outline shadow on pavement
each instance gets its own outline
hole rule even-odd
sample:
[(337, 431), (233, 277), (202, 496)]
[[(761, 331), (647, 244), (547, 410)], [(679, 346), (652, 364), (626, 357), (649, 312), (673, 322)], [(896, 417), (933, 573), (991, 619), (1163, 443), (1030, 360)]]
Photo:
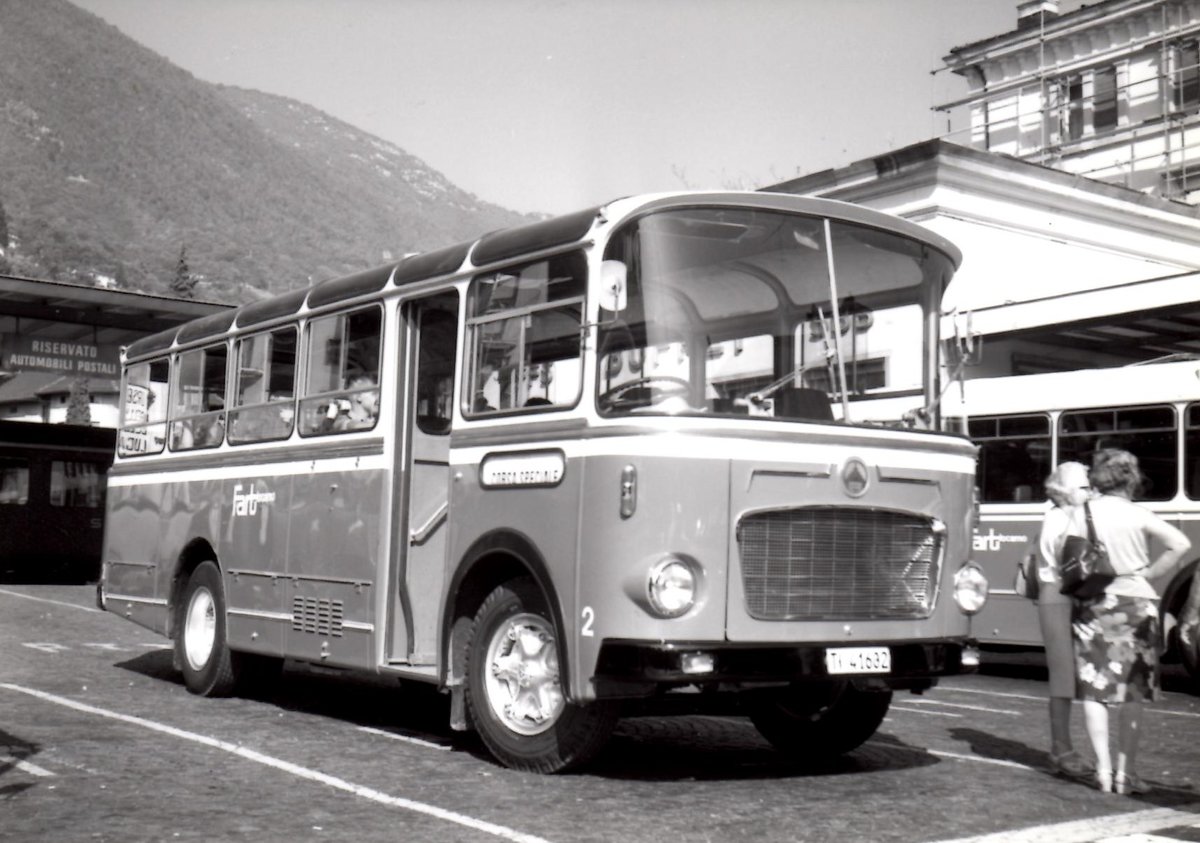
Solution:
[[(687, 714), (665, 716), (632, 706), (629, 715), (619, 722), (612, 738), (596, 759), (579, 772), (584, 775), (631, 781), (684, 780), (745, 780), (859, 774), (921, 767), (939, 763), (935, 756), (883, 733), (846, 756), (823, 759), (791, 758), (768, 743), (745, 717)], [(385, 730), (447, 746), (496, 764), (474, 734), (453, 732), (449, 727), (449, 698), (430, 685), (341, 672), (288, 662), (277, 683), (238, 696), (287, 710)], [(176, 685), (182, 685), (182, 677), (172, 666), (172, 652), (161, 648), (118, 663), (116, 667)]]
[[(3, 730), (0, 730), (0, 779), (17, 769), (17, 762), (25, 760), (38, 754), (41, 750), (40, 745), (22, 739)], [(0, 801), (11, 799), (19, 794), (36, 786), (34, 782), (19, 782), (11, 784), (0, 784)]]

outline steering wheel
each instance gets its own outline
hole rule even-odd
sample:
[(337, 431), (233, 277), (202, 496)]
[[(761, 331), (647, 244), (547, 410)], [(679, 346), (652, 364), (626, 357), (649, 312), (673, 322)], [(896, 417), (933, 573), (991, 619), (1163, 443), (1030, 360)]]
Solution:
[(670, 397), (687, 395), (690, 391), (691, 387), (689, 382), (683, 378), (666, 375), (651, 375), (636, 378), (616, 386), (601, 394), (598, 399), (599, 404), (610, 410), (615, 410), (648, 406)]

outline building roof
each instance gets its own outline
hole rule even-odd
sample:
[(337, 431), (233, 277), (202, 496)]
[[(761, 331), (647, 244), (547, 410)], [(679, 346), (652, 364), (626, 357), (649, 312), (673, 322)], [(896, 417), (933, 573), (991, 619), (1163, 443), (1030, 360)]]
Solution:
[(1143, 7), (1161, 5), (1164, 0), (1100, 0), (1066, 13), (1045, 13), (1041, 25), (1023, 26), (1014, 16), (1014, 26), (1012, 30), (952, 48), (943, 61), (954, 69), (971, 61), (970, 56), (1002, 46), (1008, 42), (1016, 43), (1062, 34), (1082, 24), (1090, 24), (1096, 20), (1110, 15), (1121, 14)]
[(38, 339), (94, 342), (98, 344), (125, 345), (142, 336), (171, 327), (198, 317), (229, 309), (229, 304), (179, 299), (142, 293), (91, 287), (59, 282), (0, 275), (0, 333), (36, 334)]

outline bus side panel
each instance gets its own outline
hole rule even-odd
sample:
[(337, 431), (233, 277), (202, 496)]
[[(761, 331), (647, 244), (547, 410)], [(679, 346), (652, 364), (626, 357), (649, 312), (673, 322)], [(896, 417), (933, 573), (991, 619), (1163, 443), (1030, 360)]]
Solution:
[[(588, 458), (580, 532), (579, 583), (580, 604), (567, 617), (566, 640), (572, 642), (571, 677), (578, 699), (592, 699), (596, 693), (593, 682), (602, 643), (607, 639), (655, 641), (723, 642), (725, 637), (729, 479), (730, 463), (724, 459), (699, 459), (683, 456), (626, 456), (618, 455)], [(650, 569), (669, 553), (688, 558), (703, 571), (697, 606), (683, 617), (668, 621), (652, 615), (646, 595)], [(627, 465), (635, 471), (636, 507), (628, 517), (621, 515), (621, 493)], [(720, 449), (721, 443), (708, 442), (699, 447)]]
[(160, 487), (134, 486), (109, 486), (106, 503), (106, 525), (103, 554), (103, 587), (107, 609), (164, 635), (168, 634), (166, 597), (157, 593), (160, 570), (159, 547), (163, 517), (160, 495), (151, 494), (151, 490)]
[(223, 525), (218, 553), (221, 560), (226, 594), (229, 645), (235, 649), (271, 655), (283, 655), (290, 620), (285, 616), (283, 595), (287, 592), (288, 522), (292, 498), (292, 478), (288, 475), (275, 476), (257, 476), (225, 482), (223, 498)]
[(1041, 505), (1041, 511), (984, 515), (974, 537), (973, 546), (974, 559), (983, 568), (989, 584), (989, 597), (981, 611), (971, 619), (971, 635), (982, 645), (1040, 646), (1042, 642), (1036, 604), (1032, 601), (1017, 596), (1012, 589), (1018, 562), (1024, 553), (1035, 550), (1045, 506)]
[[(190, 547), (216, 555), (221, 525), (222, 488), (220, 480), (202, 479), (185, 482), (140, 482), (135, 485), (111, 487), (105, 563), (109, 571), (106, 592), (114, 610), (134, 621), (170, 636), (168, 610), (174, 580), (186, 550)], [(142, 576), (131, 570), (144, 565), (151, 573), (152, 586), (142, 586)], [(123, 592), (124, 588), (141, 588), (133, 594)]]
[(355, 469), (352, 464), (324, 471), (319, 464), (314, 472), (295, 476), (289, 523), (287, 575), (283, 596), (283, 612), (291, 617), (286, 649), (289, 657), (361, 668), (374, 667), (375, 589), (382, 535), (385, 470)]
[[(583, 460), (568, 459), (559, 484), (550, 487), (512, 486), (482, 487), (477, 465), (453, 465), (456, 481), (452, 484), (448, 539), (450, 564), (458, 564), (481, 537), (499, 532), (524, 536), (536, 550), (555, 591), (551, 598), (556, 600), (568, 630), (563, 640), (572, 640), (569, 633), (576, 626), (576, 564), (578, 555), (579, 519), (590, 520), (608, 501), (590, 498), (581, 514), (580, 488), (585, 481)], [(574, 699), (578, 690), (567, 677), (567, 695)], [(574, 653), (560, 653), (560, 660), (565, 658), (574, 666)], [(454, 572), (449, 572), (444, 582), (455, 582)], [(489, 575), (486, 567), (475, 571), (485, 577)]]

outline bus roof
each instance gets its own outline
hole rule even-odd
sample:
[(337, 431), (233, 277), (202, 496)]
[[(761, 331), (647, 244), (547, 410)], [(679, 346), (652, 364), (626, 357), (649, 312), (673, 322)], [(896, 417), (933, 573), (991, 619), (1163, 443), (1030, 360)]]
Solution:
[(489, 233), (477, 239), (448, 246), (435, 251), (407, 256), (403, 260), (347, 276), (324, 280), (313, 285), (186, 323), (137, 340), (124, 350), (126, 361), (155, 355), (179, 346), (211, 341), (227, 334), (235, 326), (244, 328), (295, 315), (305, 308), (314, 309), (382, 290), (389, 286), (404, 286), (443, 276), (472, 271), (516, 257), (585, 240), (597, 222), (617, 224), (640, 214), (676, 208), (717, 207), (725, 206), (754, 207), (809, 215), (896, 232), (945, 254), (958, 268), (962, 253), (950, 242), (927, 228), (892, 215), (840, 201), (769, 192), (678, 192), (628, 197), (577, 212)]
[(1136, 404), (1182, 402), (1200, 400), (1200, 359), (1106, 368), (966, 380), (964, 384), (965, 406), (958, 386), (951, 386), (943, 403), (943, 411), (946, 416), (963, 416), (1000, 415), (1045, 412), (1063, 409), (1103, 408)]

